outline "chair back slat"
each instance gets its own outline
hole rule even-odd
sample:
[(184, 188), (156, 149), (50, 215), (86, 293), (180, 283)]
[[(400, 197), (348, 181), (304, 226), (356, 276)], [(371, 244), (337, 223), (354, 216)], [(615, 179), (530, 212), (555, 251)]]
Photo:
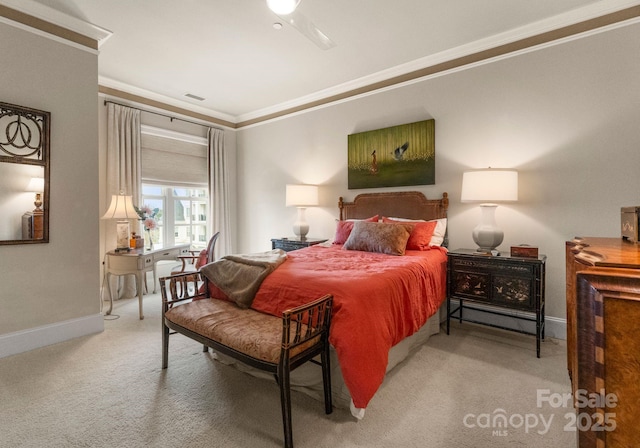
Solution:
[(208, 297), (208, 292), (206, 286), (202, 287), (206, 282), (205, 278), (199, 271), (187, 274), (179, 274), (161, 278), (160, 281), (163, 309), (165, 312), (172, 307), (175, 303), (194, 300)]
[(326, 295), (318, 299), (305, 305), (288, 310), (283, 312), (283, 325), (282, 346), (284, 350), (289, 350), (314, 338), (320, 336), (328, 336), (331, 316), (332, 302), (333, 297), (330, 295)]
[(216, 260), (215, 259), (215, 255), (214, 253), (217, 240), (219, 237), (220, 233), (218, 230), (211, 238), (207, 246), (207, 263), (211, 263)]

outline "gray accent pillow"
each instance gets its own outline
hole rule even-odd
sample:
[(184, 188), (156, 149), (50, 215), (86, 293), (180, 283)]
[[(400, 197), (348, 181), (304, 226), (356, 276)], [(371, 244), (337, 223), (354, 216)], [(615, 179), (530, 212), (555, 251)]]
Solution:
[(390, 255), (404, 255), (408, 239), (413, 228), (413, 224), (397, 224), (359, 221), (354, 223), (353, 229), (343, 247), (343, 249), (382, 253)]

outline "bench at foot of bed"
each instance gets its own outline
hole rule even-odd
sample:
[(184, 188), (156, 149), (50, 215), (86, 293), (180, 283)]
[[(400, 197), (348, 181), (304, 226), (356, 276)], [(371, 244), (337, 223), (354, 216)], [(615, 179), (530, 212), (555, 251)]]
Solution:
[(328, 335), (331, 321), (332, 295), (327, 295), (304, 305), (285, 311), (281, 318), (250, 309), (242, 309), (232, 302), (209, 298), (207, 286), (202, 287), (206, 280), (199, 272), (160, 278), (163, 307), (162, 319), (163, 323), (162, 339), (163, 343), (162, 367), (167, 368), (170, 329), (203, 344), (205, 353), (209, 348), (234, 358), (248, 365), (274, 374), (280, 389), (285, 447), (293, 448), (290, 390), (290, 371), (308, 361), (317, 362), (313, 358), (320, 355), (323, 379), (325, 411), (329, 415), (332, 411), (332, 407)]

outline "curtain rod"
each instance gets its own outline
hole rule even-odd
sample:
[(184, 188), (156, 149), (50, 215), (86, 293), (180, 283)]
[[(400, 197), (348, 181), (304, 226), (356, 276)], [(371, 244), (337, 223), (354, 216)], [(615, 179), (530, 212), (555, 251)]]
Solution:
[(132, 106), (105, 99), (104, 102), (104, 106), (110, 103), (121, 106), (126, 107), (140, 111), (168, 118), (172, 121), (176, 120), (196, 125), (204, 127), (207, 127), (215, 129), (224, 131), (224, 129), (211, 125), (206, 125), (185, 119), (169, 115)]

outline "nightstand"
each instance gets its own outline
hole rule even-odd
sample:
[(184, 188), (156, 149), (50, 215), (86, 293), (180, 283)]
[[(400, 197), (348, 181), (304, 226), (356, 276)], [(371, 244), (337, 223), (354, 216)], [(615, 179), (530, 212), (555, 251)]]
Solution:
[(284, 237), (282, 238), (277, 238), (271, 239), (272, 245), (272, 249), (281, 249), (288, 252), (321, 243), (328, 241), (324, 239), (309, 238), (301, 239), (298, 237)]
[[(447, 334), (449, 334), (451, 318), (495, 327), (527, 334), (535, 334), (537, 358), (540, 358), (540, 343), (544, 336), (545, 290), (545, 271), (546, 255), (535, 258), (512, 257), (508, 255), (491, 256), (482, 254), (470, 249), (458, 249), (448, 252), (447, 299)], [(463, 317), (463, 310), (472, 310), (536, 322), (536, 333), (481, 322)], [(499, 308), (530, 313), (531, 317), (518, 313), (507, 313)], [(451, 310), (451, 299), (456, 299), (460, 302), (457, 308)], [(473, 304), (483, 304), (489, 307), (472, 306)]]

